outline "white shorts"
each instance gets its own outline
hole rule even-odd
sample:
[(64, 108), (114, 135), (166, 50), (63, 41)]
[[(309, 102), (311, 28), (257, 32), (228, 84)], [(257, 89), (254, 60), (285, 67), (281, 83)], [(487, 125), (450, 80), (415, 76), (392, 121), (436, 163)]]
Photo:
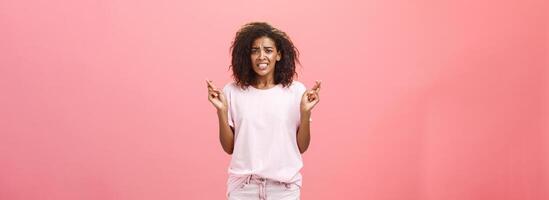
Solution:
[(284, 183), (268, 179), (260, 178), (251, 178), (240, 185), (235, 189), (228, 194), (228, 199), (231, 200), (299, 200), (301, 190), (300, 186), (294, 183)]

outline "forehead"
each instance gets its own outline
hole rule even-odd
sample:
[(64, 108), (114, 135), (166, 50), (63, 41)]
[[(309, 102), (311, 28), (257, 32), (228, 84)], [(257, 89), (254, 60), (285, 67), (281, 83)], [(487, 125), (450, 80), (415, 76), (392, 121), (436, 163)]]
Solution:
[(275, 47), (275, 43), (271, 38), (264, 36), (265, 37), (256, 38), (252, 44), (253, 47)]

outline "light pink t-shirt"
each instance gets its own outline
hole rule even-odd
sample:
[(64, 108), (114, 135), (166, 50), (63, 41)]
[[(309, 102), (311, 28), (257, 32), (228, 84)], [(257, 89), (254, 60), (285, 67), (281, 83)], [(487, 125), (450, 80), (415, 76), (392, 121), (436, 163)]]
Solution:
[(228, 124), (234, 128), (235, 137), (233, 153), (229, 168), (228, 193), (237, 187), (247, 176), (252, 175), (288, 183), (295, 183), (301, 186), (301, 177), (300, 170), (303, 164), (296, 137), (300, 119), (300, 104), (301, 98), (306, 89), (304, 85), (296, 80), (288, 87), (284, 87), (280, 84), (268, 89), (259, 89), (249, 86), (245, 90), (233, 83), (228, 84), (222, 89), (228, 102)]

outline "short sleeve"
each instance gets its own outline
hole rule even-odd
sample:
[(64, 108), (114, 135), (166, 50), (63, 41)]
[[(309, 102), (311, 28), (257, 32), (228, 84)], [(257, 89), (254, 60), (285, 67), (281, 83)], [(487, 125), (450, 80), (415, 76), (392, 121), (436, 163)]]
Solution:
[(235, 87), (231, 84), (233, 83), (228, 83), (230, 84), (226, 84), (223, 89), (223, 92), (227, 101), (228, 109), (227, 107), (228, 115), (228, 122), (229, 126), (233, 127), (234, 129), (234, 123), (232, 115), (233, 115), (232, 110), (232, 87)]
[(297, 90), (296, 88), (299, 98), (300, 101), (303, 95), (306, 90), (306, 89), (305, 85), (300, 82), (296, 82), (298, 81), (294, 82), (296, 83), (296, 86)]

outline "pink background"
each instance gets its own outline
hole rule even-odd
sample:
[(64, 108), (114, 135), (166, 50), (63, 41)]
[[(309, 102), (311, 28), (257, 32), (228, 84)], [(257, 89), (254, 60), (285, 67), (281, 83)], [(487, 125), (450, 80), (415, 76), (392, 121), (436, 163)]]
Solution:
[(209, 77), (219, 88), (229, 81), (229, 46), (238, 27), (249, 21), (268, 21), (288, 33), (302, 53), (299, 80), (310, 87), (315, 79), (323, 80), (322, 101), (313, 113), (312, 144), (305, 154), (303, 199), (335, 199), (478, 200), (493, 199), (540, 200), (549, 198), (549, 64), (548, 3), (543, 0), (490, 0), (440, 1), (436, 0), (308, 1), (177, 1), (171, 0), (139, 1), (2, 0), (0, 4), (0, 192), (1, 200), (38, 199), (223, 199), (229, 158), (219, 146), (215, 111), (208, 101), (204, 79)]

